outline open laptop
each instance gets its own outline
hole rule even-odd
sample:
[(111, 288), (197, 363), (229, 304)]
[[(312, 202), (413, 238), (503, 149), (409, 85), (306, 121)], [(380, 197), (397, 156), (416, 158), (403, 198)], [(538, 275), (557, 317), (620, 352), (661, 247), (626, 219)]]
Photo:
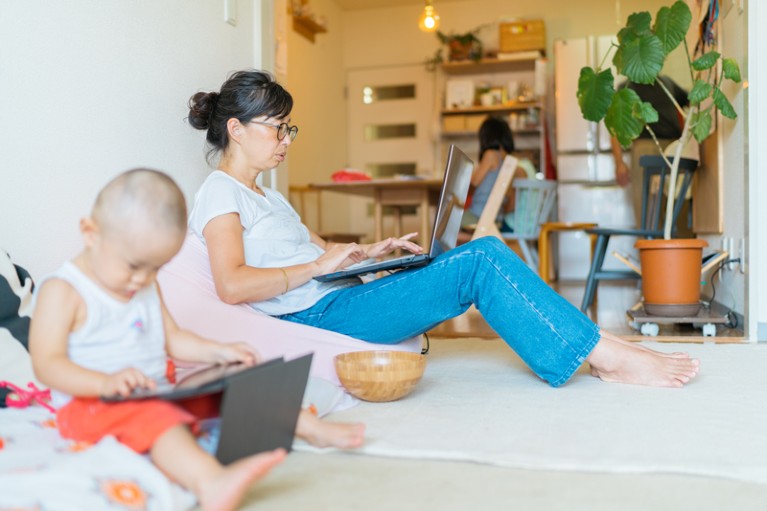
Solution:
[(278, 358), (253, 366), (238, 364), (215, 366), (184, 375), (176, 384), (162, 383), (152, 390), (138, 389), (126, 397), (117, 396), (101, 398), (108, 402), (153, 398), (175, 401), (220, 392), (224, 392), (220, 409), (221, 429), (216, 452), (217, 459), (225, 465), (246, 456), (283, 447), (287, 452), (291, 450), (297, 423), (309, 374), (312, 358), (312, 353), (289, 361)]
[(314, 277), (319, 282), (328, 282), (358, 276), (381, 271), (389, 271), (428, 264), (432, 259), (456, 246), (474, 164), (463, 152), (454, 145), (450, 145), (445, 172), (431, 237), (430, 249), (428, 254), (408, 255), (401, 257), (378, 261), (358, 263), (339, 271)]

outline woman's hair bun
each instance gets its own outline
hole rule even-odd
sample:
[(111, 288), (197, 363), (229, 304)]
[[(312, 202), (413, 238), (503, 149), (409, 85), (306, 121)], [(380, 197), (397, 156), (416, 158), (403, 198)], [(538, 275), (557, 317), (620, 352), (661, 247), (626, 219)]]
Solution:
[(189, 101), (189, 114), (188, 119), (191, 126), (199, 130), (207, 130), (209, 126), (212, 115), (219, 97), (218, 92), (198, 92), (191, 97)]

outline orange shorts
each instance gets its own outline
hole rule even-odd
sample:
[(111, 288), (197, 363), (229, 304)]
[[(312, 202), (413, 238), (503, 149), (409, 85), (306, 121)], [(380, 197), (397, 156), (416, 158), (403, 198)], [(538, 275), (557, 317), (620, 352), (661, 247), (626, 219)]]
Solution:
[(93, 443), (108, 435), (112, 435), (119, 441), (139, 453), (147, 453), (157, 439), (167, 430), (180, 424), (193, 425), (200, 419), (217, 416), (220, 399), (219, 394), (205, 396), (177, 402), (170, 402), (156, 399), (138, 400), (113, 403), (105, 403), (96, 398), (75, 398), (57, 411), (57, 424), (61, 435), (65, 438)]

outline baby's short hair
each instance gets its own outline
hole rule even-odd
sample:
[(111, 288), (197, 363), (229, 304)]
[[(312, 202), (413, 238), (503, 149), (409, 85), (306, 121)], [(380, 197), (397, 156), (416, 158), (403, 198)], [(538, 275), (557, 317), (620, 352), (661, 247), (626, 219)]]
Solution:
[(187, 220), (186, 202), (183, 193), (173, 179), (163, 172), (147, 168), (137, 168), (123, 172), (110, 181), (99, 193), (93, 206), (92, 215), (95, 221), (106, 231), (120, 233), (143, 228), (152, 228), (185, 232)]

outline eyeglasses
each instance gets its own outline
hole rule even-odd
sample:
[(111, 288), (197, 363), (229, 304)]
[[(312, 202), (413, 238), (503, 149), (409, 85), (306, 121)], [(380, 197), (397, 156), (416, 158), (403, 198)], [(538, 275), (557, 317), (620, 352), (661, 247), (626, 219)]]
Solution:
[(289, 134), (291, 141), (295, 139), (297, 135), (298, 131), (298, 126), (291, 126), (286, 123), (275, 124), (259, 121), (249, 121), (254, 123), (273, 127), (277, 129), (277, 137), (279, 141), (284, 140), (285, 136)]

